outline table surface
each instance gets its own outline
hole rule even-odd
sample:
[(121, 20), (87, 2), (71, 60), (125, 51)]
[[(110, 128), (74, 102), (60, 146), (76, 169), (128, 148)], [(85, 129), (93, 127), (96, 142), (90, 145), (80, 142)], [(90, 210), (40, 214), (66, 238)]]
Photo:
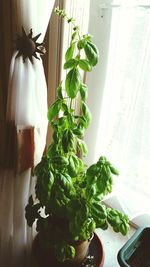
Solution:
[(120, 267), (119, 263), (118, 265), (117, 256), (118, 252), (120, 249), (133, 234), (135, 231), (136, 230), (132, 227), (130, 227), (130, 230), (127, 236), (122, 236), (121, 234), (113, 232), (112, 228), (110, 228), (105, 231), (98, 229), (96, 231), (97, 234), (101, 240), (104, 248), (105, 254), (104, 267)]

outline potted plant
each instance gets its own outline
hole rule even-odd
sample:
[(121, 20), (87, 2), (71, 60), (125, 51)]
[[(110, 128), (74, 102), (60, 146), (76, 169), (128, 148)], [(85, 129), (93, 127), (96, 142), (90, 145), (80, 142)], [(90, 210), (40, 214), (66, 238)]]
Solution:
[[(68, 18), (64, 10), (56, 8), (55, 13), (62, 18), (73, 24), (73, 32), (70, 45), (65, 54), (65, 62), (64, 67), (67, 71), (65, 82), (61, 82), (57, 89), (57, 98), (48, 111), (48, 118), (53, 130), (53, 141), (48, 148), (40, 163), (35, 168), (34, 172), (37, 178), (35, 189), (35, 201), (31, 195), (28, 204), (26, 207), (26, 215), (27, 222), (30, 227), (36, 222), (36, 229), (38, 233), (36, 240), (42, 256), (42, 264), (45, 257), (53, 263), (53, 259), (57, 259), (57, 262), (66, 262), (70, 264), (78, 263), (82, 262), (86, 255), (90, 241), (96, 228), (107, 229), (109, 223), (112, 226), (115, 232), (121, 232), (124, 236), (127, 232), (129, 227), (129, 222), (128, 217), (116, 210), (106, 207), (102, 201), (104, 196), (112, 191), (113, 175), (118, 175), (117, 169), (102, 155), (97, 162), (88, 168), (82, 159), (87, 153), (87, 146), (83, 140), (84, 132), (91, 120), (91, 114), (85, 102), (87, 97), (88, 90), (86, 84), (84, 84), (81, 77), (80, 70), (87, 71), (91, 71), (98, 61), (99, 55), (98, 49), (92, 41), (92, 37), (89, 34), (81, 36), (79, 27), (75, 25), (74, 18)], [(76, 113), (73, 107), (73, 101), (80, 96), (81, 115)], [(98, 266), (102, 266), (100, 262)]]
[(121, 267), (149, 267), (150, 265), (150, 255), (149, 251), (150, 237), (150, 226), (143, 226), (145, 227), (140, 227), (134, 234), (121, 249), (118, 254), (118, 261)]

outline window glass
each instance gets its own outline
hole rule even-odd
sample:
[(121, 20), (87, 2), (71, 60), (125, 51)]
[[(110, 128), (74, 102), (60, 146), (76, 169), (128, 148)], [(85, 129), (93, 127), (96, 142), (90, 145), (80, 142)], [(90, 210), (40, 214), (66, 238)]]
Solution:
[[(95, 94), (101, 94), (101, 103), (95, 100), (94, 104), (97, 108), (98, 112), (97, 119), (97, 124), (94, 129), (96, 132), (94, 149), (92, 155), (95, 162), (101, 154), (105, 155), (112, 161), (116, 163), (120, 171), (120, 177), (116, 187), (122, 206), (132, 214), (138, 214), (144, 211), (148, 213), (150, 201), (150, 176), (149, 172), (150, 160), (150, 72), (150, 1), (133, 1), (114, 1), (104, 6), (100, 6), (98, 15), (101, 19), (103, 26), (102, 32), (96, 33), (100, 36), (104, 36), (104, 31), (110, 32), (108, 50), (108, 54), (98, 66), (96, 75), (101, 75), (102, 68), (106, 63), (105, 73), (103, 73), (104, 84), (101, 88), (95, 85), (96, 89)], [(111, 16), (111, 22), (109, 28), (106, 22), (108, 16)], [(92, 142), (88, 134), (86, 140), (88, 143)], [(89, 78), (89, 87), (91, 87), (92, 74)], [(103, 42), (97, 38), (97, 42)], [(111, 13), (107, 12), (111, 9)], [(89, 103), (91, 107), (93, 103)], [(92, 98), (89, 100), (92, 102)]]

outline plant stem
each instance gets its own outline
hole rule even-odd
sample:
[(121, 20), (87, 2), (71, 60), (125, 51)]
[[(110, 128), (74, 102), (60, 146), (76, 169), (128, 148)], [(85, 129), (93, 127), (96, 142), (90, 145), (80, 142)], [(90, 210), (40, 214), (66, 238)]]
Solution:
[(73, 101), (71, 97), (70, 104), (70, 111), (72, 108), (72, 101)]

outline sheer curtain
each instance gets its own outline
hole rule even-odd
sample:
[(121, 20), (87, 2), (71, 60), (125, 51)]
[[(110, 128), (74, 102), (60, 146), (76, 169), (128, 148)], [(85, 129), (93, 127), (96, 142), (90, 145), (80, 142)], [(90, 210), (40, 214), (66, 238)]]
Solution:
[[(128, 213), (136, 224), (144, 224), (149, 223), (150, 217), (145, 215), (150, 213), (150, 179), (149, 175), (150, 157), (150, 126), (149, 122), (150, 118), (150, 106), (149, 102), (150, 94), (150, 78), (149, 74), (150, 70), (150, 1), (125, 1), (107, 1), (104, 5), (104, 1), (100, 1), (99, 10), (97, 16), (105, 26), (101, 33), (97, 26), (97, 35), (100, 35), (95, 41), (100, 42), (104, 32), (109, 33), (108, 44), (109, 42), (107, 57), (102, 56), (102, 60), (97, 69), (96, 76), (100, 75), (104, 65), (107, 65), (103, 74), (104, 83), (101, 87), (100, 84), (96, 84), (91, 74), (88, 81), (90, 89), (94, 95), (94, 105), (97, 110), (97, 114), (93, 114), (94, 120), (93, 124), (94, 128), (89, 129), (86, 138), (93, 148), (92, 155), (87, 158), (88, 163), (97, 160), (100, 154), (104, 154), (117, 165), (120, 171), (120, 176), (117, 180), (115, 190), (116, 198), (110, 198), (109, 204), (117, 206), (119, 205), (121, 209)], [(89, 104), (93, 110), (93, 97), (91, 97)], [(107, 20), (111, 17), (111, 22), (108, 28)], [(95, 122), (95, 115), (97, 119), (97, 126)], [(91, 84), (97, 90), (91, 88)], [(103, 54), (102, 50), (99, 54)]]
[[(7, 122), (10, 127), (8, 143), (11, 143), (7, 151), (9, 160), (6, 159), (7, 162), (0, 172), (0, 231), (0, 266), (7, 267), (27, 266), (27, 252), (30, 247), (32, 239), (32, 231), (27, 228), (26, 222), (24, 216), (24, 209), (32, 189), (31, 168), (39, 162), (45, 147), (47, 127), (47, 89), (43, 67), (42, 60), (33, 59), (33, 65), (27, 58), (24, 63), (22, 57), (16, 58), (17, 51), (15, 51), (12, 57), (10, 69), (7, 108)], [(14, 9), (14, 16), (16, 20), (16, 31), (21, 35), (23, 26), (28, 35), (31, 28), (33, 32), (33, 37), (40, 33), (42, 33), (36, 42), (42, 43), (43, 41), (55, 0), (12, 0), (12, 6)], [(13, 166), (14, 157), (16, 157), (16, 163), (17, 169)], [(22, 162), (24, 160), (27, 162)]]

